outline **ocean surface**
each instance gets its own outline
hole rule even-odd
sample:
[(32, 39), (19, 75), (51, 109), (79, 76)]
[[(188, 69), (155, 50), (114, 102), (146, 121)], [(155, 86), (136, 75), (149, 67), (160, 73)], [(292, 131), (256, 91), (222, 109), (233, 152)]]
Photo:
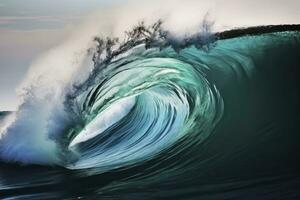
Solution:
[(257, 200), (290, 199), (300, 199), (300, 66), (300, 25), (267, 26), (239, 29), (218, 33), (200, 33), (179, 39), (174, 37), (160, 27), (159, 22), (150, 27), (140, 25), (128, 33), (128, 40), (120, 43), (113, 38), (95, 38), (97, 46), (93, 54), (94, 67), (89, 76), (60, 97), (63, 103), (56, 107), (46, 101), (42, 101), (32, 93), (20, 107), (17, 112), (0, 112), (0, 199), (106, 199), (127, 200), (174, 199), (178, 200), (253, 199)]

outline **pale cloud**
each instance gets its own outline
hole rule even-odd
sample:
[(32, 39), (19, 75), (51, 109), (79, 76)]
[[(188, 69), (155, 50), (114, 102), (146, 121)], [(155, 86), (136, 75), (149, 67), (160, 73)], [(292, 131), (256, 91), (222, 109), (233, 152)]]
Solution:
[(56, 16), (46, 15), (42, 15), (40, 16), (2, 16), (1, 15), (0, 20), (4, 19), (3, 20), (33, 20), (58, 20), (73, 19), (77, 19), (83, 16)]
[(59, 29), (63, 28), (68, 24), (75, 23), (84, 17), (82, 16), (4, 16), (0, 17), (0, 29), (24, 30), (48, 29)]

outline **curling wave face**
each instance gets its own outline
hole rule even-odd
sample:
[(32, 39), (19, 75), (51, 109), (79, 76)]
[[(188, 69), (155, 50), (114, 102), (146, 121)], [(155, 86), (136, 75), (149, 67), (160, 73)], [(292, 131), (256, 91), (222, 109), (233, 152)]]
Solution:
[[(23, 104), (14, 121), (6, 128), (1, 140), (1, 158), (8, 161), (14, 161), (35, 164), (54, 164), (63, 166), (70, 169), (86, 169), (95, 168), (97, 173), (125, 167), (133, 167), (155, 158), (175, 157), (181, 152), (194, 150), (213, 133), (224, 112), (224, 98), (218, 89), (233, 80), (238, 84), (252, 77), (255, 72), (255, 60), (259, 59), (270, 49), (280, 47), (298, 40), (300, 35), (296, 32), (289, 32), (266, 34), (260, 36), (244, 37), (225, 40), (219, 40), (210, 33), (198, 34), (181, 39), (176, 39), (167, 32), (160, 29), (158, 23), (150, 31), (142, 26), (135, 29), (140, 31), (139, 35), (133, 32), (128, 42), (115, 44), (114, 40), (98, 40), (98, 50), (94, 56), (95, 66), (87, 80), (74, 87), (64, 98), (64, 104), (54, 108), (33, 97)], [(47, 122), (39, 123), (39, 115), (27, 122), (28, 114), (32, 115), (40, 111), (46, 115)], [(27, 139), (22, 143), (14, 143), (14, 139), (22, 134)], [(41, 129), (45, 135), (36, 137)], [(105, 51), (100, 51), (105, 42), (106, 47)]]
[[(69, 168), (87, 168), (96, 167), (109, 169), (129, 165), (133, 165), (149, 159), (170, 147), (181, 139), (197, 130), (199, 134), (194, 135), (196, 142), (200, 142), (208, 136), (222, 114), (222, 100), (215, 89), (204, 76), (204, 66), (189, 52), (200, 53), (197, 49), (190, 49), (185, 53), (181, 53), (181, 58), (177, 58), (177, 53), (170, 49), (161, 50), (155, 49), (145, 50), (144, 46), (139, 46), (127, 56), (113, 61), (101, 73), (100, 81), (78, 96), (75, 102), (83, 118), (85, 124), (82, 129), (78, 128), (74, 133), (76, 137), (72, 139), (68, 148), (77, 155), (79, 159)], [(189, 146), (194, 144), (188, 144), (185, 148)]]
[(73, 111), (80, 115), (80, 120), (83, 125), (72, 129), (67, 140), (71, 141), (67, 148), (76, 156), (66, 167), (73, 169), (91, 168), (96, 167), (99, 172), (119, 168), (138, 165), (171, 149), (179, 143), (179, 151), (196, 148), (212, 133), (218, 121), (222, 118), (224, 107), (223, 99), (212, 79), (211, 72), (215, 76), (222, 76), (218, 83), (226, 82), (226, 79), (234, 79), (238, 82), (251, 77), (255, 70), (254, 62), (250, 54), (254, 48), (268, 49), (270, 44), (275, 45), (281, 45), (288, 41), (285, 36), (296, 39), (295, 33), (278, 33), (274, 35), (266, 35), (252, 38), (251, 41), (248, 37), (219, 42), (208, 51), (198, 48), (194, 45), (185, 45), (178, 51), (171, 47), (161, 48), (154, 47), (146, 48), (146, 44), (140, 44), (114, 58), (104, 65), (100, 62), (97, 67), (101, 68), (85, 90), (78, 93), (71, 103)]

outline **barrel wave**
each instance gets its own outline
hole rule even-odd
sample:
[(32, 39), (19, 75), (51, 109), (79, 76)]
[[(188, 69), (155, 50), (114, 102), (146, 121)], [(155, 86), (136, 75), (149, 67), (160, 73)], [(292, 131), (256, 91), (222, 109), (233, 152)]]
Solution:
[(70, 168), (87, 168), (96, 167), (109, 169), (126, 165), (135, 165), (152, 158), (171, 147), (182, 139), (184, 141), (186, 137), (191, 137), (195, 141), (184, 144), (184, 148), (191, 148), (204, 140), (210, 134), (218, 120), (222, 115), (222, 99), (215, 87), (205, 77), (205, 67), (199, 56), (200, 50), (192, 48), (182, 51), (180, 56), (171, 48), (160, 50), (156, 48), (146, 49), (143, 44), (136, 47), (125, 57), (115, 59), (101, 70), (100, 77), (96, 77), (99, 81), (91, 86), (77, 97), (71, 104), (80, 108), (76, 112), (83, 116), (83, 126), (74, 130), (72, 141), (67, 147), (78, 156), (78, 160)]
[[(88, 51), (93, 55), (94, 67), (85, 80), (73, 83), (71, 88), (61, 96), (62, 102), (59, 107), (39, 104), (35, 105), (35, 97), (28, 98), (18, 111), (6, 115), (1, 124), (0, 155), (3, 163), (34, 164), (60, 167), (52, 172), (57, 176), (66, 171), (72, 175), (54, 181), (51, 185), (58, 186), (66, 182), (79, 189), (79, 194), (88, 197), (96, 197), (119, 198), (118, 194), (123, 194), (124, 198), (163, 199), (167, 196), (182, 199), (197, 199), (201, 196), (213, 199), (219, 197), (238, 198), (241, 193), (237, 194), (223, 192), (243, 184), (245, 188), (239, 188), (249, 196), (251, 189), (247, 190), (247, 185), (274, 180), (288, 180), (290, 174), (300, 174), (296, 163), (288, 173), (283, 172), (287, 167), (284, 163), (293, 162), (294, 158), (285, 158), (295, 139), (297, 119), (293, 117), (299, 106), (299, 91), (295, 77), (290, 77), (286, 74), (299, 66), (300, 39), (299, 26), (281, 27), (263, 27), (252, 29), (235, 30), (216, 34), (206, 30), (192, 35), (178, 38), (162, 28), (160, 21), (150, 26), (140, 24), (127, 34), (126, 40), (121, 42), (116, 38), (95, 38), (95, 46)], [(278, 148), (278, 156), (270, 160), (264, 145), (279, 147), (274, 138), (282, 138), (283, 147)], [(71, 198), (77, 192), (60, 189), (61, 192), (51, 194), (57, 197)], [(254, 166), (251, 173), (240, 164), (235, 163), (238, 159), (245, 163), (263, 163), (262, 166)], [(49, 111), (49, 115), (41, 117), (47, 121), (38, 125), (41, 115), (40, 111)], [(211, 186), (204, 180), (209, 180), (211, 184), (218, 188), (216, 193), (209, 193)], [(6, 191), (8, 196), (16, 188), (13, 183)], [(269, 174), (267, 162), (278, 171)], [(284, 128), (290, 130), (291, 134), (279, 136)], [(294, 178), (289, 184), (298, 183), (300, 178)], [(33, 118), (28, 124), (28, 109)], [(244, 178), (238, 179), (240, 175), (236, 169), (240, 169)], [(81, 182), (89, 188), (80, 190)], [(157, 196), (148, 196), (151, 191), (156, 191)], [(272, 190), (277, 186), (271, 185), (267, 190)], [(36, 137), (41, 129), (43, 136)], [(133, 188), (137, 188), (135, 195), (131, 192)], [(20, 136), (27, 138), (21, 143)], [(259, 193), (265, 191), (255, 187)], [(291, 93), (286, 92), (286, 88), (291, 89)], [(40, 190), (47, 190), (44, 185)], [(71, 183), (74, 179), (79, 182)], [(148, 192), (145, 188), (152, 188)], [(249, 156), (247, 161), (245, 155)]]

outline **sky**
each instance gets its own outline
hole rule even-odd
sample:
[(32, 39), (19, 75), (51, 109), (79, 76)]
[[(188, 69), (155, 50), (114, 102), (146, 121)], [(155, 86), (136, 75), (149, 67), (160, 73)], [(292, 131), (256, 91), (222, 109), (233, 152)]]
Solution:
[[(42, 54), (66, 40), (79, 23), (92, 13), (98, 10), (107, 8), (118, 5), (126, 5), (128, 0), (0, 0), (0, 110), (15, 110), (18, 104), (18, 99), (16, 89), (23, 79), (33, 61), (37, 59)], [(215, 0), (213, 10), (214, 14), (214, 18), (220, 27), (248, 26), (270, 24), (296, 23), (300, 23), (300, 0)], [(153, 2), (159, 5), (158, 1), (148, 1), (148, 6)], [(143, 0), (139, 0), (140, 6), (143, 6)], [(132, 8), (133, 15), (136, 11)], [(206, 0), (198, 0), (204, 2)], [(205, 2), (213, 2), (209, 0)], [(183, 1), (188, 3), (188, 0)], [(165, 4), (163, 6), (169, 6)]]

